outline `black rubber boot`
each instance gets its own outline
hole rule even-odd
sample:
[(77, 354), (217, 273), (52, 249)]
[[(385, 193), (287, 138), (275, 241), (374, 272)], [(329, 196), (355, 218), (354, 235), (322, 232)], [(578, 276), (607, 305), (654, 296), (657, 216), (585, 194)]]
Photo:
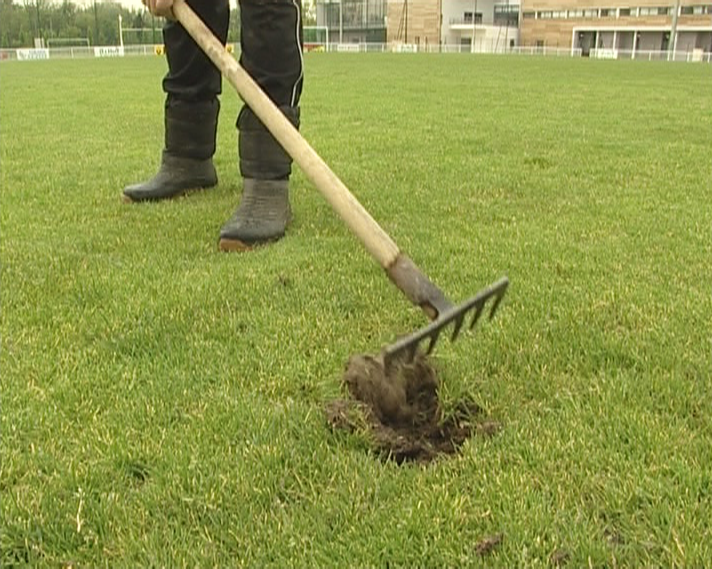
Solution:
[(287, 225), (291, 218), (291, 210), (288, 194), (288, 180), (266, 180), (244, 179), (244, 184), (241, 202), (235, 213), (224, 225), (221, 230), (219, 246), (222, 251), (245, 251), (257, 245), (277, 240), (284, 236)]
[(174, 198), (196, 190), (213, 187), (217, 184), (217, 176), (212, 159), (215, 151), (217, 123), (219, 111), (219, 103), (217, 99), (205, 102), (191, 102), (168, 99), (165, 106), (165, 144), (159, 169), (154, 177), (144, 182), (126, 187), (123, 191), (123, 200), (128, 202), (153, 201)]
[[(288, 224), (291, 218), (291, 210), (289, 200), (289, 179), (291, 172), (291, 159), (249, 108), (244, 107), (238, 116), (240, 169), (244, 182), (241, 202), (235, 213), (223, 226), (220, 233), (219, 248), (224, 251), (245, 251), (257, 245), (277, 240), (284, 236)], [(299, 125), (299, 107), (281, 107), (281, 111), (297, 128)]]

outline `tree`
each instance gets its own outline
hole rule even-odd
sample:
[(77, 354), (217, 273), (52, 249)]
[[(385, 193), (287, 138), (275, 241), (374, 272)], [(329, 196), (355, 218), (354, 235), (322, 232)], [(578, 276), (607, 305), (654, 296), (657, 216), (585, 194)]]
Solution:
[(94, 45), (97, 45), (99, 42), (99, 28), (98, 9), (97, 0), (93, 0), (94, 27)]
[(46, 4), (46, 0), (23, 0), (27, 12), (31, 30), (34, 30), (34, 38), (43, 38), (42, 21), (42, 13), (44, 12)]
[(316, 5), (315, 0), (303, 0), (302, 14), (303, 26), (314, 26), (317, 24), (316, 9)]
[(12, 46), (12, 38), (15, 34), (15, 29), (16, 25), (15, 20), (15, 8), (11, 0), (3, 0), (0, 3), (0, 22), (2, 22), (2, 26), (0, 29), (0, 46), (7, 48)]
[[(133, 22), (133, 27), (147, 26), (148, 22), (145, 9), (129, 9), (112, 0), (95, 0), (83, 5), (78, 5), (75, 0), (0, 0), (0, 47), (5, 48), (32, 47), (34, 38), (41, 38), (45, 40), (53, 38), (88, 38), (93, 45), (119, 45), (118, 17), (120, 14), (125, 22)], [(150, 23), (152, 29), (163, 21), (152, 17)], [(141, 40), (155, 42), (157, 38), (145, 38)], [(143, 22), (142, 26), (134, 25), (138, 21)]]

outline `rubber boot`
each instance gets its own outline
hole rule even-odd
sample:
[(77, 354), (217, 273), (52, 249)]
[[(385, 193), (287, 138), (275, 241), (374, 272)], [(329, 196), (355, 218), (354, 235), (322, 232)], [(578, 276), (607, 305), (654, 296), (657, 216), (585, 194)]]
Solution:
[(190, 102), (170, 99), (166, 101), (164, 118), (165, 128), (165, 144), (159, 169), (154, 177), (144, 182), (126, 187), (123, 191), (124, 202), (156, 201), (181, 196), (196, 190), (213, 187), (218, 181), (212, 158), (215, 152), (217, 123), (219, 111), (219, 103), (217, 99), (204, 102)]
[(220, 233), (219, 248), (224, 251), (243, 251), (251, 249), (253, 246), (277, 240), (284, 236), (286, 228), (291, 218), (291, 210), (288, 194), (288, 180), (266, 180), (244, 179), (242, 198), (239, 206), (233, 215), (223, 226)]
[[(246, 251), (254, 246), (277, 240), (284, 236), (288, 224), (291, 219), (291, 209), (289, 201), (289, 178), (291, 174), (291, 159), (249, 108), (244, 107), (238, 116), (240, 171), (243, 177), (243, 192), (240, 204), (234, 214), (223, 226), (220, 232), (219, 248), (224, 251)], [(297, 128), (299, 125), (299, 107), (281, 107), (281, 111)]]

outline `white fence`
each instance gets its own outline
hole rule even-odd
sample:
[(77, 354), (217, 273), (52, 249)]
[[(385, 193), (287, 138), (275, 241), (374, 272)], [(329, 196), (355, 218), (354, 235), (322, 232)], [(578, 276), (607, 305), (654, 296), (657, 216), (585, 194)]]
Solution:
[[(345, 44), (331, 43), (329, 44), (311, 44), (306, 47), (306, 51), (368, 53), (379, 52), (385, 53), (389, 52), (400, 53), (473, 53), (470, 45), (461, 44), (441, 45), (424, 45), (393, 43), (349, 43)], [(564, 56), (568, 57), (581, 55), (581, 49), (541, 47), (513, 47), (493, 46), (476, 46), (474, 53), (479, 54), (508, 54), (554, 56)]]
[(683, 51), (675, 51), (631, 50), (625, 50), (609, 48), (601, 48), (599, 49), (591, 49), (589, 55), (591, 58), (606, 59), (631, 59), (649, 61), (666, 61), (689, 62), (701, 62), (712, 63), (712, 52), (704, 52), (703, 50)]
[[(88, 46), (33, 49), (0, 49), (0, 61), (17, 60), (23, 61), (55, 59), (70, 59), (102, 57), (162, 56), (164, 52), (163, 45), (143, 45), (86, 47)], [(471, 47), (467, 45), (433, 45), (425, 46), (413, 44), (377, 43), (350, 43), (346, 44), (332, 43), (326, 44), (312, 43), (304, 45), (306, 51), (323, 52), (384, 53), (388, 52), (405, 53), (471, 53)], [(712, 52), (704, 52), (700, 50), (681, 52), (605, 49), (592, 49), (588, 55), (592, 58), (605, 59), (630, 59), (650, 61), (700, 62), (712, 63)], [(582, 50), (577, 48), (527, 47), (522, 46), (512, 47), (499, 46), (491, 49), (476, 49), (475, 54), (505, 54), (539, 56), (578, 57), (582, 56)], [(228, 44), (228, 52), (239, 52), (239, 45)]]
[(53, 48), (29, 49), (0, 49), (0, 61), (15, 60), (22, 60), (70, 59), (81, 58), (106, 57), (141, 56), (162, 54), (163, 47), (159, 45), (136, 45), (132, 46), (105, 46), (89, 47), (85, 46)]

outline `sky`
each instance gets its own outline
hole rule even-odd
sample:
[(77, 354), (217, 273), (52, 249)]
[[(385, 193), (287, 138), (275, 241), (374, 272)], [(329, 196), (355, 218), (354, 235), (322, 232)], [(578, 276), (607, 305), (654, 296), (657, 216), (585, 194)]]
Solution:
[[(128, 8), (139, 9), (143, 7), (142, 0), (111, 0), (116, 1), (120, 4)], [(72, 0), (75, 4), (84, 5), (88, 5), (93, 3), (93, 0)], [(237, 4), (237, 0), (229, 0), (231, 6), (235, 8)], [(302, 0), (304, 6), (308, 5), (310, 0)], [(100, 2), (104, 0), (99, 0)], [(313, 4), (313, 0), (311, 3)]]
[[(120, 4), (125, 6), (129, 8), (143, 8), (142, 0), (115, 0)], [(91, 4), (94, 0), (74, 0), (74, 3), (84, 5)], [(235, 6), (238, 0), (230, 0), (230, 5)]]

